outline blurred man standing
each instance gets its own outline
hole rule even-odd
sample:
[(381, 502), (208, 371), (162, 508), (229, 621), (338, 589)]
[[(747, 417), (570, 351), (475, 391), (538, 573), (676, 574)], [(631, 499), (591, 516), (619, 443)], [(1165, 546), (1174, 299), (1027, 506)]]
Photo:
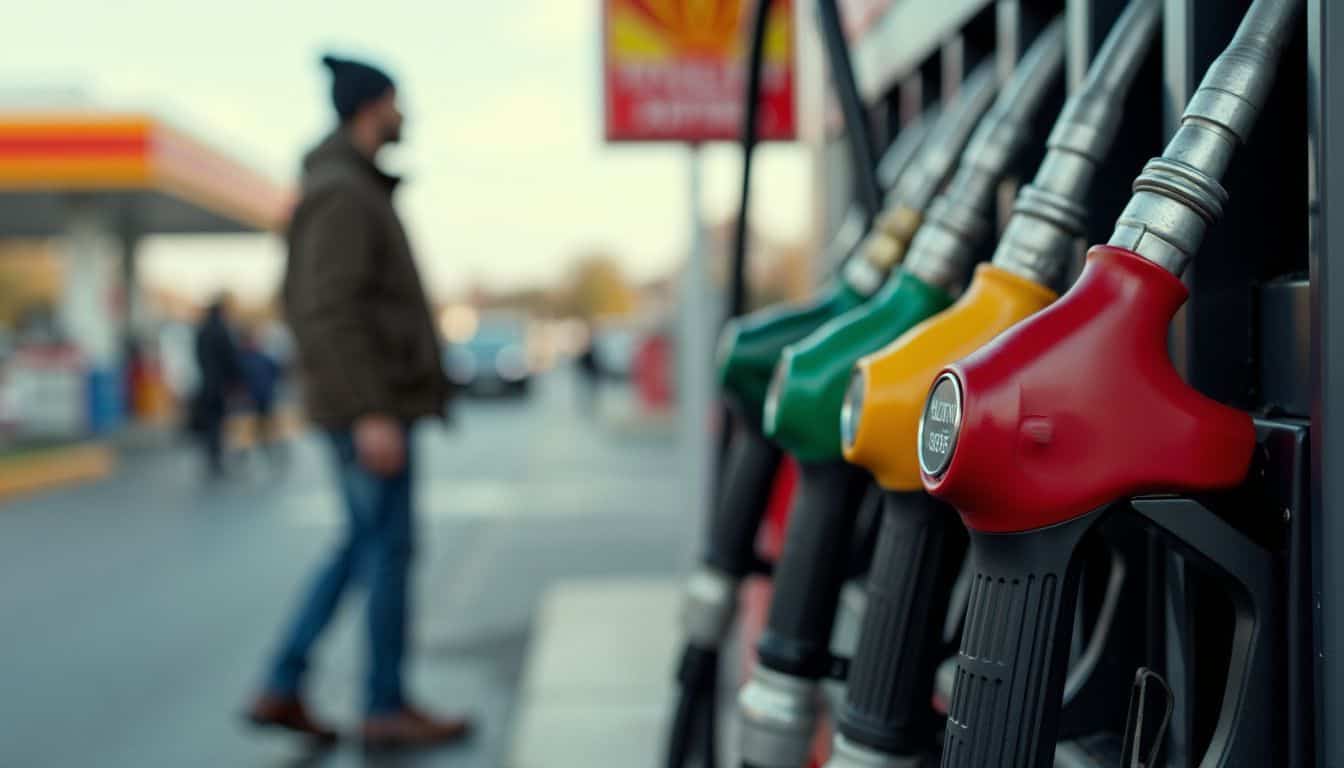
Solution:
[(225, 476), (224, 443), (224, 429), (230, 393), (241, 383), (241, 371), (239, 354), (229, 319), (229, 301), (227, 295), (220, 295), (213, 300), (206, 310), (196, 334), (195, 353), (199, 374), (199, 386), (190, 404), (190, 425), (200, 438), (206, 458), (208, 478), (217, 480)]
[(301, 201), (291, 219), (283, 294), (285, 313), (294, 333), (309, 417), (327, 431), (347, 515), (347, 534), (335, 552), (318, 570), (271, 666), (264, 689), (247, 714), (258, 725), (283, 727), (329, 741), (336, 733), (312, 719), (300, 699), (301, 683), (313, 646), (332, 617), (347, 586), (356, 578), (365, 578), (369, 591), (367, 622), (369, 650), (363, 738), (371, 746), (397, 747), (442, 743), (462, 738), (470, 728), (467, 720), (431, 717), (407, 701), (402, 676), (409, 631), (408, 579), (413, 543), (411, 430), (416, 420), (443, 414), (449, 389), (441, 364), (439, 341), (408, 241), (391, 199), (399, 179), (382, 172), (373, 161), (382, 146), (400, 140), (402, 119), (393, 82), (385, 73), (369, 65), (328, 56), (322, 60), (333, 76), (332, 98), (341, 126), (305, 157)]

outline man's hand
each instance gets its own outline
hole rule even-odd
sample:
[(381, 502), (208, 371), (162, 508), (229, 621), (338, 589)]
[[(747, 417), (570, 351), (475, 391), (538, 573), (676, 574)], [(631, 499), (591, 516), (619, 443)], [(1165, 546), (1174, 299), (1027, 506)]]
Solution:
[(406, 451), (404, 430), (400, 422), (393, 418), (379, 414), (372, 414), (358, 418), (355, 423), (353, 432), (357, 458), (362, 466), (374, 474), (385, 476), (395, 475), (404, 468), (406, 461)]

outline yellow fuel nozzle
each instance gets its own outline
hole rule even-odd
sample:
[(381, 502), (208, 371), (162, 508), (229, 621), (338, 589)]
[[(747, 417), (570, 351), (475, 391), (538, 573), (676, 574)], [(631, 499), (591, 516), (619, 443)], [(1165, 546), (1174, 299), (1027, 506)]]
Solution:
[(1042, 309), (1056, 299), (1056, 293), (1038, 283), (989, 264), (980, 264), (966, 292), (950, 308), (915, 326), (885, 348), (858, 361), (843, 415), (844, 451), (845, 459), (870, 471), (884, 489), (898, 491), (918, 490), (923, 487), (916, 453), (918, 424), (932, 379), (942, 367), (973, 352), (1016, 323)]

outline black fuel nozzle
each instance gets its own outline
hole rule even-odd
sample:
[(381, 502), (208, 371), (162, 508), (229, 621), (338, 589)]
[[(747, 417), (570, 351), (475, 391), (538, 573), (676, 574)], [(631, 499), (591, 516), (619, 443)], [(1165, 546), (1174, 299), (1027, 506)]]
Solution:
[(775, 570), (774, 587), (767, 626), (757, 647), (759, 662), (738, 700), (743, 719), (742, 756), (744, 763), (763, 768), (797, 768), (805, 763), (814, 737), (820, 682), (835, 668), (830, 646), (837, 606), (847, 575), (854, 528), (869, 481), (858, 469), (840, 461), (801, 463), (798, 490), (790, 513), (784, 548)]

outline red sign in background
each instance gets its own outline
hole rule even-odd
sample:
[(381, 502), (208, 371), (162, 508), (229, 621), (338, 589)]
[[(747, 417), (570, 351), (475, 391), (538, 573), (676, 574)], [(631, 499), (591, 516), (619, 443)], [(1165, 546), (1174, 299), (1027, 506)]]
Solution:
[[(747, 46), (746, 30), (754, 4), (736, 0), (604, 0), (603, 36), (605, 95), (605, 130), (607, 141), (662, 141), (695, 142), (739, 139), (741, 130)], [(772, 3), (762, 60), (759, 135), (763, 140), (790, 140), (795, 137), (794, 32), (792, 1)]]

